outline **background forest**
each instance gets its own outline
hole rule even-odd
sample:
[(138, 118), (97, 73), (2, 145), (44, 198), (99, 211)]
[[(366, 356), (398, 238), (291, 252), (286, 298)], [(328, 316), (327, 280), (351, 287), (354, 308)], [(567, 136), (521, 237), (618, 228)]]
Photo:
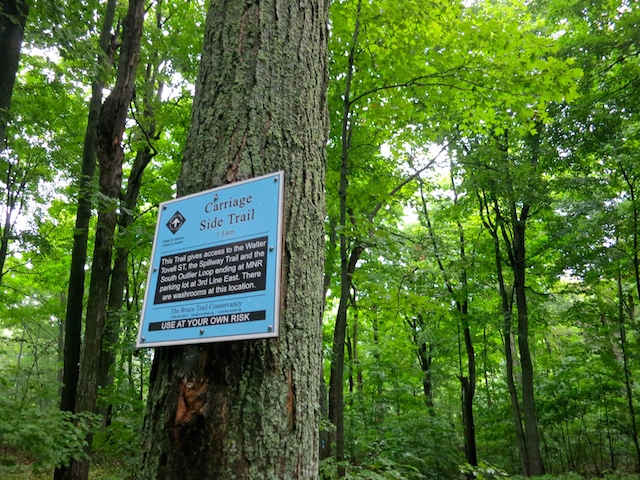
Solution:
[[(607, 476), (640, 473), (639, 416), (640, 386), (640, 4), (630, 0), (499, 0), (466, 2), (431, 0), (335, 0), (330, 7), (329, 137), (328, 141), (325, 288), (320, 469), (323, 478), (411, 479), (496, 478), (511, 475)], [(135, 468), (153, 351), (134, 348), (159, 202), (173, 198), (188, 125), (204, 25), (205, 5), (199, 1), (2, 0), (0, 18), (0, 475), (4, 478), (49, 478), (72, 460), (91, 467), (92, 478), (127, 479)], [(121, 133), (123, 181), (115, 183), (104, 160), (106, 127)], [(118, 113), (106, 119), (112, 105)]]

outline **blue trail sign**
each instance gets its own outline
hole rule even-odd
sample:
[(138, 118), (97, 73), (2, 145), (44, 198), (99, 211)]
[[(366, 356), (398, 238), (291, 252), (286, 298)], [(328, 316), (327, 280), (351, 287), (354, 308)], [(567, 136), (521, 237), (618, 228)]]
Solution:
[(159, 214), (154, 238), (151, 261), (137, 341), (137, 348), (235, 340), (276, 337), (279, 331), (280, 275), (282, 240), (283, 171), (220, 187), (160, 204)]

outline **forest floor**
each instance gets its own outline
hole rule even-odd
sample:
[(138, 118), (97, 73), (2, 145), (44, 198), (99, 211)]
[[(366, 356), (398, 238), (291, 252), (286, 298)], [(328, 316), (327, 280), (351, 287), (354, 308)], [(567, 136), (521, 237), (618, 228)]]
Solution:
[[(49, 480), (53, 478), (53, 469), (49, 468), (43, 469), (39, 468), (35, 460), (18, 451), (0, 447), (0, 480)], [(105, 460), (98, 463), (94, 462), (91, 467), (89, 478), (92, 480), (123, 480), (123, 467), (116, 462)]]
[[(53, 477), (53, 470), (36, 471), (29, 465), (12, 466), (8, 467), (0, 464), (0, 478), (3, 480), (51, 480)], [(90, 480), (123, 480), (123, 477), (117, 474), (113, 474), (108, 467), (92, 467), (89, 476)]]
[[(51, 480), (53, 477), (53, 470), (38, 471), (33, 469), (31, 465), (8, 466), (0, 465), (0, 479), (5, 480)], [(90, 480), (124, 480), (121, 475), (113, 473), (112, 469), (107, 466), (100, 466), (96, 467), (92, 466), (89, 476)]]
[[(53, 476), (53, 471), (47, 471), (35, 472), (31, 464), (26, 464), (14, 465), (8, 466), (0, 463), (0, 479), (5, 480), (50, 480)], [(89, 476), (90, 480), (123, 480), (123, 478), (119, 473), (114, 473), (113, 466), (107, 465), (102, 465), (98, 466), (92, 466)], [(535, 480), (583, 480), (587, 478), (576, 474), (567, 474), (565, 475), (545, 475)], [(606, 480), (640, 480), (640, 475), (616, 475), (608, 475), (603, 478)], [(503, 480), (524, 480), (525, 477), (517, 476), (512, 477), (499, 477)], [(483, 477), (486, 480), (490, 480), (489, 478)]]
[[(16, 450), (0, 447), (0, 480), (50, 480), (53, 476), (53, 469), (38, 469), (35, 460)], [(126, 478), (126, 468), (118, 462), (108, 458), (104, 457), (92, 463), (89, 480), (122, 480)], [(586, 477), (573, 473), (558, 475), (546, 475), (536, 478), (536, 480), (585, 480)], [(634, 474), (621, 474), (614, 473), (603, 476), (604, 480), (640, 480), (640, 475)], [(516, 480), (525, 480), (525, 477), (519, 476), (506, 477), (501, 475), (497, 476), (481, 476), (477, 480), (503, 480), (507, 479)], [(349, 477), (355, 480), (357, 478)], [(459, 478), (463, 478), (462, 474)]]

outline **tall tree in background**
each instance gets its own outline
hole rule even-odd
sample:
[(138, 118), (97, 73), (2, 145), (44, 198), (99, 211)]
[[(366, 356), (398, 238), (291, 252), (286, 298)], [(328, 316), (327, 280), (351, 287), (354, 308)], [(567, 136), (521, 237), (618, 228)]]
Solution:
[[(159, 139), (160, 135), (157, 131), (156, 108), (159, 104), (163, 89), (164, 88), (159, 50), (154, 50), (144, 69), (144, 79), (138, 95), (140, 106), (138, 116), (134, 116), (143, 139), (137, 149), (126, 184), (120, 195), (120, 207), (117, 215), (118, 237), (123, 238), (134, 221), (134, 215), (141, 189), (144, 171), (157, 153), (154, 143)], [(107, 389), (113, 384), (114, 378), (113, 366), (116, 360), (116, 348), (119, 338), (125, 291), (128, 274), (129, 249), (121, 245), (114, 245), (113, 264), (110, 279), (106, 316), (104, 320), (104, 331), (101, 348), (98, 385), (100, 389)], [(162, 1), (158, 1), (153, 12), (155, 28), (160, 29), (162, 25)], [(110, 422), (110, 405), (103, 412), (105, 424)]]
[[(4, 151), (6, 143), (5, 139), (7, 123), (9, 119), (11, 101), (18, 69), (23, 37), (29, 10), (26, 0), (1, 0), (0, 5), (0, 51), (4, 57), (0, 63), (0, 152)], [(4, 184), (5, 188), (3, 201), (4, 207), (4, 221), (1, 229), (0, 242), (0, 281), (1, 281), (8, 250), (9, 242), (13, 234), (16, 219), (22, 209), (24, 194), (28, 182), (33, 181), (28, 176), (29, 167), (23, 172), (15, 162), (9, 160)]]
[[(446, 241), (438, 236), (435, 230), (424, 191), (424, 181), (420, 178), (420, 206), (421, 222), (425, 225), (432, 249), (431, 255), (437, 264), (445, 288), (449, 296), (449, 300), (455, 307), (458, 330), (462, 327), (466, 357), (466, 376), (463, 372), (461, 357), (460, 360), (460, 371), (458, 377), (461, 383), (462, 421), (464, 430), (465, 454), (467, 463), (472, 466), (478, 465), (473, 407), (476, 385), (476, 360), (471, 329), (472, 317), (469, 311), (471, 294), (469, 288), (469, 282), (471, 262), (467, 253), (469, 249), (466, 230), (461, 221), (460, 200), (453, 162), (450, 164), (450, 183), (449, 190), (452, 197), (452, 205), (448, 213), (448, 217), (455, 220), (457, 235), (455, 250), (444, 250), (447, 246)], [(421, 357), (422, 363), (429, 363), (428, 357)], [(417, 323), (422, 324), (423, 320)]]
[(0, 51), (3, 57), (0, 63), (0, 151), (4, 150), (6, 125), (9, 117), (9, 110), (19, 62), (22, 41), (29, 8), (26, 0), (1, 0), (0, 5)]
[[(102, 106), (96, 127), (96, 151), (99, 168), (99, 185), (101, 200), (98, 210), (98, 218), (86, 318), (86, 323), (81, 355), (75, 408), (75, 412), (93, 412), (96, 406), (101, 352), (113, 248), (113, 238), (117, 220), (116, 206), (121, 190), (124, 152), (121, 144), (130, 103), (132, 98), (137, 67), (140, 56), (140, 45), (144, 16), (144, 0), (131, 0), (124, 20), (116, 84)], [(79, 480), (88, 478), (89, 461), (75, 461), (71, 462), (69, 479)], [(89, 437), (88, 448), (92, 444)]]
[(326, 84), (327, 1), (269, 1), (261, 2), (214, 0), (209, 7), (191, 128), (178, 185), (179, 196), (282, 169), (286, 180), (280, 338), (157, 350), (154, 362), (138, 479), (169, 478), (317, 478), (317, 453), (318, 396), (320, 367), (319, 320), (322, 304), (322, 274), (324, 235), (324, 183), (326, 128)]
[[(98, 67), (98, 72), (92, 82), (92, 93), (89, 103), (87, 124), (84, 138), (80, 177), (78, 183), (77, 207), (69, 276), (66, 312), (64, 323), (64, 350), (63, 383), (60, 406), (61, 410), (73, 412), (75, 407), (80, 361), (83, 305), (85, 286), (85, 265), (87, 258), (87, 249), (92, 203), (92, 190), (91, 185), (95, 171), (96, 161), (95, 145), (96, 139), (96, 130), (105, 82), (103, 69)], [(109, 0), (104, 13), (99, 40), (99, 55), (96, 61), (103, 67), (108, 61), (111, 44), (111, 30), (114, 22), (117, 0)], [(63, 478), (63, 471), (56, 472), (56, 478)]]
[[(97, 126), (96, 150), (99, 168), (99, 187), (103, 203), (99, 206), (89, 294), (87, 307), (85, 332), (81, 358), (77, 400), (75, 409), (76, 413), (95, 410), (98, 387), (100, 356), (107, 305), (108, 290), (112, 264), (113, 239), (117, 220), (117, 203), (121, 192), (124, 151), (121, 145), (130, 103), (133, 95), (137, 67), (140, 56), (140, 46), (144, 17), (144, 0), (130, 0), (127, 14), (124, 20), (116, 84), (102, 106)], [(89, 463), (85, 461), (72, 463), (72, 478), (82, 480), (88, 478)]]
[[(529, 301), (527, 293), (527, 271), (532, 261), (527, 252), (529, 246), (527, 231), (532, 222), (532, 211), (543, 211), (549, 204), (547, 186), (543, 179), (540, 156), (542, 123), (536, 122), (533, 132), (524, 134), (519, 139), (514, 131), (507, 131), (499, 139), (489, 139), (482, 148), (490, 150), (484, 152), (485, 159), (465, 161), (465, 165), (481, 166), (482, 183), (487, 188), (479, 196), (485, 224), (494, 241), (498, 283), (505, 323), (504, 338), (509, 387), (519, 444), (523, 473), (527, 476), (544, 475), (545, 470), (540, 447), (540, 437), (536, 412), (534, 389), (534, 375), (531, 348)], [(518, 405), (512, 375), (514, 352), (510, 336), (516, 334), (519, 356), (522, 409)], [(511, 277), (512, 298), (509, 298), (504, 278), (503, 262), (509, 266)], [(517, 312), (515, 325), (511, 322), (514, 304)], [(501, 251), (506, 252), (507, 261), (502, 260)], [(501, 172), (497, 180), (495, 171)]]

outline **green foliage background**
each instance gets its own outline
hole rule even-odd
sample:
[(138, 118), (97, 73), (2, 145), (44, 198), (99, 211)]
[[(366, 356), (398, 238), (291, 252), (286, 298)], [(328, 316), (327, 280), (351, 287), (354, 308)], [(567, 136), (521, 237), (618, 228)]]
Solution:
[[(328, 383), (340, 286), (339, 235), (346, 236), (348, 252), (364, 247), (349, 285), (345, 372), (345, 461), (338, 465), (332, 456), (320, 462), (321, 478), (337, 478), (341, 466), (352, 479), (518, 478), (521, 469), (506, 377), (505, 334), (492, 224), (503, 243), (513, 239), (515, 224), (508, 215), (530, 205), (526, 228), (526, 282), (537, 419), (548, 480), (593, 477), (635, 479), (640, 460), (636, 423), (640, 366), (640, 284), (639, 3), (569, 0), (478, 2), (338, 0), (331, 4), (328, 109), (326, 300), (323, 325), (324, 384)], [(204, 21), (204, 2), (153, 1), (147, 14), (136, 93), (125, 137), (125, 179), (137, 151), (150, 145), (156, 155), (145, 172), (134, 223), (115, 240), (129, 255), (128, 278), (117, 343), (113, 386), (100, 392), (100, 408), (111, 410), (108, 423), (102, 415), (71, 416), (58, 410), (65, 306), (90, 79), (98, 72), (111, 84), (116, 71), (97, 61), (97, 39), (103, 1), (33, 2), (29, 16), (4, 149), (0, 154), (0, 231), (8, 241), (8, 253), (0, 282), (0, 475), (4, 478), (49, 478), (52, 469), (82, 455), (87, 432), (93, 433), (92, 479), (128, 478), (135, 467), (153, 352), (134, 348), (158, 203), (173, 197), (188, 126)], [(477, 378), (474, 403), (478, 466), (465, 462), (460, 379), (468, 375), (463, 332), (468, 326), (474, 347)], [(152, 98), (157, 135), (147, 139), (144, 98)], [(346, 223), (340, 226), (340, 175), (346, 175)], [(513, 262), (504, 246), (499, 255), (506, 272)], [(333, 431), (323, 409), (319, 430)], [(467, 298), (469, 311), (464, 317), (455, 304)], [(153, 86), (145, 79), (152, 69), (158, 75)]]

